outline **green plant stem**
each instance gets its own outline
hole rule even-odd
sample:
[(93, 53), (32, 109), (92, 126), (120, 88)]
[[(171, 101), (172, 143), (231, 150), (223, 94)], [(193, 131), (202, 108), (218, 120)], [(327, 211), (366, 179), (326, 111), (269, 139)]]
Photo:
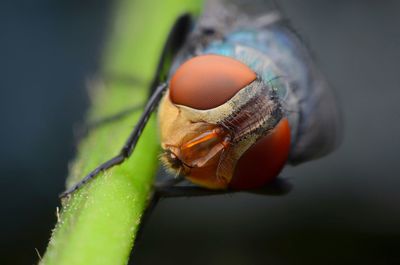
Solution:
[[(152, 192), (153, 177), (157, 168), (157, 157), (159, 149), (155, 117), (152, 116), (132, 156), (121, 165), (110, 169), (99, 175), (92, 181), (63, 202), (62, 209), (45, 254), (40, 264), (54, 265), (105, 264), (127, 264), (128, 260), (141, 219)], [(171, 26), (178, 15), (184, 12), (195, 12), (199, 10), (200, 1), (171, 0), (167, 1), (141, 1), (121, 0), (116, 2), (115, 21), (104, 54), (103, 73), (129, 77), (140, 77), (142, 84), (130, 85), (115, 81), (104, 82), (100, 79), (94, 80), (90, 87), (92, 105), (88, 115), (88, 122), (102, 118), (138, 104), (142, 104), (147, 100), (148, 86), (157, 65), (161, 50)], [(102, 162), (118, 153), (139, 116), (141, 111), (137, 111), (119, 120), (94, 129), (80, 143), (77, 157), (71, 166), (70, 174), (66, 186), (70, 186)]]

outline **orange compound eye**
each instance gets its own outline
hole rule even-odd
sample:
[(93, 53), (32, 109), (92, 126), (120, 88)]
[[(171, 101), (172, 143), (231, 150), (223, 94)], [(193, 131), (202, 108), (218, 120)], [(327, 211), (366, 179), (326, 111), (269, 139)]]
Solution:
[(170, 83), (170, 99), (175, 104), (182, 105), (197, 109), (204, 110), (217, 107), (225, 103), (231, 98), (240, 90), (256, 79), (256, 74), (246, 65), (234, 59), (225, 56), (215, 55), (203, 55), (192, 58), (179, 67), (173, 76)]

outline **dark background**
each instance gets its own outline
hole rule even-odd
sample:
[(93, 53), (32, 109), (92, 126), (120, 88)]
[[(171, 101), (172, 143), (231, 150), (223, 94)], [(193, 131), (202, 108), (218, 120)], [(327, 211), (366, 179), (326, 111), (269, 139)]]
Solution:
[[(284, 198), (268, 198), (260, 196), (241, 194), (217, 197), (163, 200), (155, 211), (146, 227), (133, 259), (135, 264), (400, 264), (400, 161), (398, 156), (400, 125), (400, 109), (397, 105), (400, 98), (400, 1), (293, 1), (285, 0), (281, 4), (294, 25), (312, 49), (322, 69), (338, 95), (344, 119), (344, 140), (339, 150), (326, 158), (284, 171), (283, 175), (289, 177), (296, 188)], [(96, 71), (108, 21), (110, 10), (108, 1), (13, 1), (0, 2), (0, 182), (1, 186), (0, 199), (1, 214), (0, 225), (0, 264), (34, 264), (38, 260), (35, 248), (42, 254), (55, 222), (55, 209), (59, 202), (56, 194), (62, 191), (69, 161), (74, 155), (73, 127), (81, 121), (88, 106), (85, 79)]]

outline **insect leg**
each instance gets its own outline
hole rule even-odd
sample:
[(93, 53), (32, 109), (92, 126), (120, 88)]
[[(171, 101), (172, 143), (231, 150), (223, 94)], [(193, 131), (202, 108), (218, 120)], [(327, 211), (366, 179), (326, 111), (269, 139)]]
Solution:
[(153, 194), (148, 203), (146, 208), (141, 217), (141, 221), (137, 232), (134, 241), (134, 247), (131, 253), (131, 258), (128, 260), (131, 260), (132, 256), (136, 254), (135, 252), (137, 244), (141, 241), (144, 231), (144, 229), (150, 218), (152, 214), (160, 199), (160, 198), (157, 194)]
[[(168, 179), (155, 184), (155, 188), (153, 193), (141, 218), (141, 223), (138, 230), (137, 234), (135, 238), (134, 246), (136, 246), (142, 237), (143, 231), (145, 226), (148, 222), (148, 220), (150, 217), (153, 211), (161, 198), (159, 193), (156, 191), (158, 186), (159, 187), (169, 187), (175, 185), (184, 180), (183, 176), (179, 176), (175, 178), (170, 178)], [(136, 248), (134, 247), (132, 254), (134, 252)]]
[(125, 144), (122, 148), (119, 154), (105, 162), (96, 168), (87, 175), (79, 182), (67, 190), (63, 192), (60, 196), (62, 198), (74, 192), (101, 172), (121, 163), (130, 156), (134, 149), (144, 128), (148, 121), (152, 113), (158, 104), (161, 99), (163, 94), (167, 87), (167, 83), (163, 83), (157, 87), (155, 91), (150, 98), (137, 124), (129, 136)]
[(139, 110), (142, 109), (144, 104), (136, 104), (138, 105), (131, 106), (123, 110), (105, 117), (95, 120), (91, 122), (82, 129), (79, 132), (78, 138), (81, 138), (87, 134), (90, 130), (101, 127), (101, 126), (106, 125), (115, 121), (117, 121), (125, 117), (126, 117), (134, 112)]
[[(120, 84), (125, 85), (129, 87), (141, 86), (145, 86), (147, 82), (138, 77), (134, 76), (117, 74), (109, 73), (105, 73), (99, 80), (104, 82), (106, 87), (111, 83), (116, 84)], [(131, 113), (140, 109), (144, 106), (144, 103), (140, 103), (133, 106), (131, 106), (118, 112), (91, 122), (87, 126), (86, 131), (120, 119), (127, 116)], [(158, 83), (154, 86), (157, 87)]]
[(174, 178), (170, 178), (166, 180), (161, 181), (154, 184), (155, 190), (160, 189), (171, 187), (176, 185), (183, 181), (184, 181), (184, 177), (181, 175), (177, 176), (179, 177)]
[(157, 84), (161, 83), (166, 81), (171, 65), (172, 61), (175, 56), (183, 46), (192, 26), (193, 21), (191, 15), (188, 13), (182, 13), (176, 20), (170, 31), (165, 44), (161, 53), (161, 56), (157, 67), (156, 72), (151, 84), (151, 91), (152, 93)]
[[(192, 19), (190, 14), (184, 13), (177, 18), (168, 36), (162, 52), (160, 60), (157, 66), (156, 72), (150, 86), (150, 93), (153, 93), (159, 84), (167, 79), (168, 69), (171, 63), (171, 60), (183, 45), (192, 25)], [(106, 73), (103, 78), (105, 83), (114, 82), (131, 86), (138, 85), (144, 85), (145, 81), (139, 77), (123, 75), (112, 73)], [(127, 115), (141, 107), (141, 105), (137, 106), (134, 106), (108, 117), (103, 118), (88, 125), (87, 130), (103, 125), (126, 116)]]
[(106, 85), (110, 83), (117, 84), (126, 85), (130, 87), (135, 86), (143, 86), (147, 84), (147, 81), (138, 76), (123, 74), (109, 73), (105, 73), (101, 75), (101, 79)]
[(151, 114), (158, 104), (164, 92), (168, 88), (166, 83), (159, 84), (166, 81), (168, 69), (173, 58), (182, 46), (190, 30), (192, 22), (191, 16), (188, 14), (183, 14), (177, 18), (169, 34), (163, 49), (159, 63), (157, 67), (155, 76), (151, 84), (150, 89), (151, 97), (146, 105), (143, 113), (134, 129), (129, 136), (125, 144), (118, 155), (105, 162), (96, 168), (87, 175), (79, 182), (61, 194), (60, 197), (62, 198), (74, 192), (101, 172), (114, 166), (120, 164), (131, 155), (148, 120)]
[(282, 179), (278, 179), (259, 189), (249, 190), (214, 190), (193, 186), (156, 186), (155, 189), (157, 195), (161, 198), (193, 197), (216, 195), (230, 194), (238, 192), (245, 192), (262, 195), (271, 196), (280, 196), (285, 195), (290, 192), (292, 187), (290, 183)]
[(236, 191), (228, 190), (215, 190), (192, 186), (172, 186), (170, 187), (156, 187), (156, 194), (161, 198), (168, 198), (189, 197), (197, 197), (202, 196), (219, 195), (233, 193)]
[(260, 195), (275, 196), (280, 196), (288, 194), (292, 189), (292, 184), (288, 181), (282, 178), (276, 178), (273, 182), (269, 183), (265, 186), (259, 189), (245, 191), (247, 192)]
[[(123, 118), (127, 116), (133, 112), (138, 110), (142, 108), (145, 103), (139, 103), (132, 106), (128, 107), (116, 113), (98, 119), (90, 122), (88, 124), (78, 127), (75, 135), (76, 139), (80, 139), (84, 137), (91, 129), (94, 129)], [(138, 77), (127, 75), (122, 75), (106, 73), (101, 76), (103, 77), (95, 78), (89, 81), (89, 86), (94, 86), (90, 84), (100, 82), (104, 84), (104, 86), (108, 87), (110, 83), (115, 84), (121, 84), (130, 87), (141, 86), (145, 86), (146, 82)]]

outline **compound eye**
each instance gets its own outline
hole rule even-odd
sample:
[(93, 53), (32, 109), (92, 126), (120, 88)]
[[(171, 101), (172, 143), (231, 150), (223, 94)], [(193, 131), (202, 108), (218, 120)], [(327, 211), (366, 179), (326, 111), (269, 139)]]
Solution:
[(229, 57), (217, 55), (203, 55), (192, 58), (180, 66), (172, 77), (170, 84), (170, 99), (174, 104), (187, 106), (193, 108), (203, 110), (214, 108), (219, 106), (227, 102), (231, 98), (240, 90), (245, 87), (256, 79), (256, 74), (246, 65), (236, 60)]

